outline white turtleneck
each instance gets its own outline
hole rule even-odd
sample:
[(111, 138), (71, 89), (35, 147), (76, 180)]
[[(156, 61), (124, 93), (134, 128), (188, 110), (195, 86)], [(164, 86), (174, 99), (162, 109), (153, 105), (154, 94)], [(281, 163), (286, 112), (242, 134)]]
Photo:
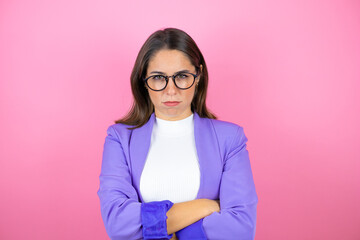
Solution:
[(193, 114), (185, 119), (174, 121), (169, 121), (157, 118), (154, 123), (152, 134), (150, 147), (140, 180), (140, 191), (144, 201), (145, 202), (169, 200), (175, 203), (193, 200), (196, 198), (200, 184), (200, 171), (195, 143)]

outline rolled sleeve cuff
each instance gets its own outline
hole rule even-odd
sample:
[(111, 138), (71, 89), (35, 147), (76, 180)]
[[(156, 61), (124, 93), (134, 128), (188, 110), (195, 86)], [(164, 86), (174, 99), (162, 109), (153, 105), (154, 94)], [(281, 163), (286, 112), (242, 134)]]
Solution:
[(179, 240), (189, 240), (187, 239), (205, 240), (207, 239), (203, 226), (203, 219), (200, 219), (200, 220), (176, 232), (176, 235)]
[(144, 203), (141, 204), (141, 220), (143, 227), (143, 239), (170, 239), (174, 234), (168, 235), (167, 230), (167, 226), (166, 221), (167, 217), (166, 214), (169, 209), (173, 206), (172, 202), (168, 200), (158, 201)]

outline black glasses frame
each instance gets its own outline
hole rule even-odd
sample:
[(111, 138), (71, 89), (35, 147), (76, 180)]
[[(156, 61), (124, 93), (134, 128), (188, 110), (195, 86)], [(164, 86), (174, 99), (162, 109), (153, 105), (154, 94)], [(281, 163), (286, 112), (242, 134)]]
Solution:
[[(172, 78), (173, 81), (175, 86), (180, 89), (183, 90), (189, 89), (190, 88), (194, 85), (195, 81), (195, 80), (198, 76), (198, 74), (196, 74), (185, 72), (187, 73), (178, 73), (171, 76), (167, 76), (159, 74), (153, 75), (150, 76), (144, 79), (144, 83), (145, 82), (147, 87), (152, 90), (155, 91), (162, 91), (166, 88), (168, 84), (169, 78)], [(182, 87), (177, 86), (175, 79), (176, 75), (177, 76), (182, 74), (189, 74), (193, 76), (194, 78), (193, 82), (192, 83), (189, 87), (185, 88), (180, 88)], [(148, 79), (155, 76), (162, 76), (164, 77), (166, 82), (165, 86), (161, 89), (160, 90), (156, 90), (151, 88), (148, 83)]]

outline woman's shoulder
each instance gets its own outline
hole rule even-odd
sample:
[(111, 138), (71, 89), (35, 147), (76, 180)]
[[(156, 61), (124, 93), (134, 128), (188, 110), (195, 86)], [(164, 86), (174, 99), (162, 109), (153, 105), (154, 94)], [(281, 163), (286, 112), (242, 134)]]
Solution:
[(236, 123), (228, 121), (222, 120), (213, 119), (209, 119), (205, 121), (207, 121), (211, 124), (213, 132), (214, 132), (220, 148), (222, 153), (226, 156), (232, 152), (237, 149), (241, 149), (245, 146), (248, 139), (245, 135), (244, 130), (242, 126)]
[(243, 131), (243, 127), (240, 125), (233, 122), (223, 120), (215, 119), (209, 119), (214, 127), (216, 131), (221, 131), (223, 135), (224, 134), (231, 134), (229, 135), (235, 134), (239, 131)]
[(115, 123), (110, 125), (109, 124), (108, 129), (111, 128), (115, 129), (113, 130), (122, 131), (129, 131), (129, 133), (132, 129), (129, 128), (135, 127), (134, 126), (121, 123)]
[(133, 126), (120, 123), (115, 123), (108, 126), (106, 131), (107, 133), (107, 135), (111, 135), (119, 139), (128, 138), (130, 137), (131, 133), (134, 130), (130, 129), (130, 128), (134, 127)]
[(241, 125), (238, 124), (233, 122), (215, 119), (209, 119), (211, 122), (219, 143), (223, 143), (228, 146), (230, 145), (237, 144), (241, 144), (247, 142), (247, 138), (245, 134), (244, 129)]

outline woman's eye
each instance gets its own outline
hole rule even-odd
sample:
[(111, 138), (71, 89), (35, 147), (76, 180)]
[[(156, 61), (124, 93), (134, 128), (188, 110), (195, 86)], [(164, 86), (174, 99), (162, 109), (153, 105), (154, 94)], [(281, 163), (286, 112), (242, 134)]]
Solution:
[(151, 77), (155, 80), (163, 80), (164, 78), (165, 77), (161, 75), (158, 75)]
[(176, 77), (176, 78), (181, 79), (187, 79), (189, 77), (188, 74), (178, 74)]

